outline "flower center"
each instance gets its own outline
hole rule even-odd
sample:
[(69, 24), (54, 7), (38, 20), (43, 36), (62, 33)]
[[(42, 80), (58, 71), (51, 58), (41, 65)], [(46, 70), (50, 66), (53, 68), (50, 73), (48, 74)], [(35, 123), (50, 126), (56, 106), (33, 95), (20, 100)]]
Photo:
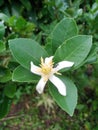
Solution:
[(41, 69), (42, 73), (46, 75), (47, 75), (51, 72), (52, 68), (48, 66), (42, 66)]
[(53, 64), (52, 58), (50, 61), (46, 62), (42, 59), (44, 58), (41, 58), (41, 63), (40, 68), (41, 66), (41, 72), (46, 75), (48, 75), (52, 72), (53, 66), (54, 62)]

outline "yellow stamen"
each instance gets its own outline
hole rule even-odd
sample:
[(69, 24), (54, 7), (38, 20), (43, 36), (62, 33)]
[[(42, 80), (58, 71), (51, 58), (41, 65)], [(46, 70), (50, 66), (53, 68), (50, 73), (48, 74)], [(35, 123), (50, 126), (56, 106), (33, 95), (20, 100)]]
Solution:
[(61, 75), (63, 75), (59, 72), (56, 72), (56, 74)]
[(60, 73), (56, 71), (56, 73), (54, 70), (54, 66), (53, 68), (54, 64), (54, 61), (53, 63), (52, 59), (48, 62), (46, 64), (43, 58), (41, 56), (41, 60), (40, 69), (38, 71), (42, 73), (44, 77), (45, 81), (47, 81), (49, 77), (52, 73), (55, 73), (59, 75), (61, 75), (61, 73)]
[(50, 61), (48, 61), (50, 62), (46, 64), (41, 56), (41, 62), (40, 66), (41, 68), (41, 72), (46, 75), (47, 75), (51, 72), (53, 68), (53, 64), (52, 60)]

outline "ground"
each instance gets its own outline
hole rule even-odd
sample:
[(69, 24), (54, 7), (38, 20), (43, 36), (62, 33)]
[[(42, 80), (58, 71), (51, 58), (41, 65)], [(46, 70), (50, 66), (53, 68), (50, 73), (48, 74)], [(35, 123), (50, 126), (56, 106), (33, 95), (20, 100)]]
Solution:
[[(0, 130), (97, 130), (96, 127), (97, 129), (96, 125), (98, 124), (97, 119), (96, 110), (95, 112), (90, 109), (94, 109), (90, 107), (93, 104), (89, 104), (89, 107), (87, 103), (86, 104), (78, 104), (74, 114), (71, 118), (66, 112), (65, 112), (59, 108), (56, 104), (57, 103), (52, 102), (53, 107), (49, 109), (49, 105), (46, 110), (45, 106), (46, 105), (42, 103), (42, 99), (39, 95), (39, 97), (37, 96), (34, 100), (34, 95), (24, 95), (23, 97), (22, 95), (20, 102), (19, 102), (16, 104), (13, 103), (11, 107), (11, 109), (9, 113), (5, 118), (1, 120), (0, 125), (1, 126)], [(87, 102), (86, 99), (84, 100)], [(91, 113), (92, 111), (92, 115)], [(41, 105), (38, 105), (39, 104)]]

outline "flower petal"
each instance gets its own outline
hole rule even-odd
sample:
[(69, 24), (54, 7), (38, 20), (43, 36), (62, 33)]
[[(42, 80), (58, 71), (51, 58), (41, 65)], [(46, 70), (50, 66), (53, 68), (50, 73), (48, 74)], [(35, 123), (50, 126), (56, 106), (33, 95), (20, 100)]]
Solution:
[(49, 79), (56, 87), (61, 95), (66, 96), (66, 87), (64, 83), (57, 77), (53, 75), (53, 77), (52, 75)]
[(33, 64), (32, 60), (31, 62), (30, 65), (31, 63), (31, 68), (30, 69), (32, 73), (39, 75), (41, 75), (41, 73), (37, 70), (41, 70), (39, 69), (41, 68)]
[(57, 64), (57, 65), (55, 69), (57, 70), (55, 71), (58, 71), (64, 68), (73, 66), (74, 62), (66, 61), (62, 61), (58, 63)]
[(44, 78), (41, 78), (38, 83), (36, 87), (36, 89), (39, 94), (43, 93), (44, 88), (47, 81), (44, 80)]
[(49, 56), (51, 57), (46, 57), (45, 60), (45, 64), (47, 64), (51, 62), (53, 58), (53, 56)]

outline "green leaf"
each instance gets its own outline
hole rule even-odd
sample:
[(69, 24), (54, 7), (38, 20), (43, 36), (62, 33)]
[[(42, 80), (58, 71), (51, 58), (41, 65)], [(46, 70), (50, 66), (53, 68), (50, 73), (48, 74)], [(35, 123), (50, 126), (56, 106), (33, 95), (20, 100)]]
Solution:
[(10, 17), (8, 21), (8, 25), (12, 27), (16, 27), (16, 25), (17, 17), (15, 16), (11, 16), (13, 17)]
[(9, 85), (4, 88), (4, 93), (7, 97), (12, 98), (15, 96), (16, 90), (16, 86), (14, 85), (15, 86), (11, 85)]
[(12, 76), (12, 74), (8, 68), (5, 68), (0, 66), (0, 82), (2, 83), (9, 82), (7, 81), (11, 80)]
[(50, 40), (48, 37), (47, 42), (46, 46), (45, 44), (45, 49), (48, 53), (49, 55), (53, 55), (53, 51), (51, 38)]
[(21, 17), (20, 17), (16, 20), (15, 24), (17, 29), (19, 30), (24, 29), (27, 23), (26, 20)]
[(0, 119), (1, 119), (9, 113), (7, 112), (9, 112), (12, 101), (12, 100), (8, 98), (2, 94), (2, 96), (0, 93)]
[(85, 60), (84, 62), (87, 63), (92, 63), (96, 61), (97, 61), (97, 57), (98, 47), (93, 45), (91, 50), (88, 56)]
[(1, 40), (0, 43), (0, 52), (4, 51), (5, 50), (5, 46), (3, 42)]
[(0, 19), (6, 21), (4, 22), (8, 22), (9, 17), (6, 15), (2, 13), (0, 13)]
[[(74, 20), (70, 18), (65, 18), (59, 22), (55, 27), (51, 34), (50, 35), (48, 39), (48, 44), (52, 44), (52, 48), (51, 48), (53, 51), (54, 53), (55, 51), (58, 47), (59, 46), (66, 40), (78, 34), (78, 30), (76, 24)], [(47, 50), (49, 49), (47, 48), (46, 48)], [(47, 47), (47, 44), (46, 45)]]
[(5, 28), (3, 23), (1, 21), (0, 24), (0, 39), (2, 39), (5, 33)]
[(74, 37), (73, 37), (70, 39), (66, 41), (60, 46), (58, 48), (55, 54), (54, 59), (56, 62), (63, 61), (61, 60), (66, 60), (74, 62), (74, 65), (75, 67), (82, 63), (83, 61), (87, 56), (90, 51), (92, 44), (92, 36), (83, 35), (79, 35)]
[(77, 101), (77, 89), (73, 82), (69, 79), (62, 76), (59, 76), (59, 77), (63, 82), (66, 86), (67, 95), (65, 96), (63, 96), (60, 94), (59, 93), (55, 86), (52, 84), (50, 84), (49, 89), (50, 87), (50, 92), (57, 104), (65, 111), (71, 116), (73, 115), (75, 107), (76, 107)]
[(30, 71), (30, 63), (32, 60), (35, 64), (38, 63), (36, 64), (40, 63), (40, 58), (42, 57), (44, 58), (48, 55), (46, 51), (35, 41), (30, 39), (24, 38), (17, 38), (13, 40), (9, 40), (9, 46), (13, 56), (14, 56), (14, 57), (21, 65), (22, 66), (25, 68), (29, 69)]
[(14, 81), (23, 82), (33, 82), (33, 83), (38, 81), (40, 77), (36, 75), (31, 73), (30, 70), (28, 70), (22, 67), (23, 66), (18, 66), (14, 71), (12, 77), (13, 82)]

